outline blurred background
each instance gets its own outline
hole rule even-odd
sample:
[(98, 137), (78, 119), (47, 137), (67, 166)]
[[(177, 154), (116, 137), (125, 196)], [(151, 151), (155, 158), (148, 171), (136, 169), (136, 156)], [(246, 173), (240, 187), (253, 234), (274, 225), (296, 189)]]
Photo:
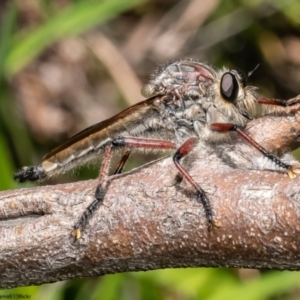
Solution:
[[(1, 0), (0, 5), (0, 140), (1, 190), (18, 188), (12, 179), (13, 173), (22, 166), (39, 163), (43, 155), (70, 136), (90, 125), (98, 122), (143, 99), (139, 92), (157, 66), (172, 59), (189, 57), (201, 60), (220, 68), (224, 66), (238, 68), (247, 73), (260, 65), (250, 78), (250, 84), (259, 87), (259, 91), (263, 96), (287, 99), (300, 93), (300, 0), (234, 0), (230, 1), (212, 0), (191, 0), (187, 1), (165, 0), (30, 0), (8, 1)], [(165, 270), (120, 274), (49, 284), (38, 287), (27, 287), (0, 291), (0, 295), (28, 296), (32, 299), (152, 299), (250, 299), (300, 299), (300, 274), (295, 272), (219, 269), (200, 269)], [(47, 183), (66, 182), (96, 177), (98, 165)], [(131, 166), (143, 162), (130, 160)]]

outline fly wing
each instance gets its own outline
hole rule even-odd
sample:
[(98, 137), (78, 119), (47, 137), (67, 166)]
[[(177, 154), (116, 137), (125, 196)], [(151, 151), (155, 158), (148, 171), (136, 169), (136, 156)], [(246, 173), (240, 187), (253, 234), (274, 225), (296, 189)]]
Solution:
[(131, 130), (130, 128), (139, 127), (139, 124), (144, 122), (146, 118), (148, 118), (158, 113), (153, 103), (158, 98), (162, 95), (157, 94), (128, 108), (116, 115), (108, 119), (89, 127), (75, 135), (51, 151), (43, 158), (42, 165), (43, 168), (49, 176), (51, 176), (58, 172), (63, 172), (68, 169), (72, 168), (78, 164), (82, 164), (96, 156), (102, 151), (104, 145), (110, 140), (115, 137), (130, 134)]
[(89, 127), (76, 134), (52, 150), (46, 155), (43, 158), (43, 160), (47, 160), (58, 153), (66, 149), (80, 141), (81, 141), (88, 137), (97, 133), (109, 133), (111, 127), (117, 127), (113, 125), (121, 124), (124, 119), (137, 113), (143, 115), (145, 111), (150, 110), (148, 109), (153, 109), (153, 101), (160, 96), (156, 95), (151, 97), (132, 106), (122, 111), (116, 115), (112, 117)]

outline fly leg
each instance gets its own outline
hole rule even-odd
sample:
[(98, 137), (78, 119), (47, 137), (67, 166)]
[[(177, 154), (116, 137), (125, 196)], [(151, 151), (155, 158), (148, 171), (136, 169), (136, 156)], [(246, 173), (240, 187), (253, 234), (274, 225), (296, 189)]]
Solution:
[[(81, 236), (81, 228), (86, 224), (87, 220), (91, 217), (94, 212), (103, 202), (104, 198), (107, 188), (108, 178), (108, 174), (112, 156), (112, 153), (115, 148), (119, 148), (123, 147), (133, 149), (140, 149), (144, 150), (149, 149), (154, 149), (162, 151), (170, 150), (175, 148), (175, 144), (173, 142), (161, 140), (148, 139), (132, 137), (121, 137), (109, 141), (105, 147), (105, 151), (101, 168), (99, 175), (98, 184), (96, 188), (95, 197), (94, 201), (91, 203), (74, 226), (74, 231), (73, 229), (72, 234), (78, 240)], [(131, 151), (127, 151), (119, 163), (115, 171), (116, 173), (121, 172), (123, 167), (129, 156), (130, 152)]]
[(173, 157), (174, 164), (182, 175), (192, 186), (195, 189), (196, 193), (197, 200), (201, 202), (204, 208), (207, 220), (208, 220), (210, 226), (214, 225), (215, 226), (220, 228), (221, 224), (218, 220), (214, 218), (213, 211), (211, 207), (210, 202), (204, 190), (200, 187), (180, 164), (180, 160), (191, 152), (197, 143), (198, 139), (194, 137), (192, 137), (182, 144), (175, 153)]
[(72, 231), (72, 235), (78, 240), (81, 236), (81, 232), (80, 228), (84, 226), (86, 223), (88, 219), (93, 213), (102, 203), (106, 192), (108, 179), (108, 174), (111, 160), (112, 156), (112, 149), (111, 145), (107, 145), (105, 148), (102, 165), (99, 173), (98, 180), (98, 184), (96, 188), (94, 201), (91, 203), (82, 215), (78, 222), (74, 225), (74, 230)]
[(296, 98), (298, 97), (292, 99), (286, 100), (278, 99), (274, 99), (260, 98), (256, 100), (257, 103), (262, 104), (272, 105), (285, 107), (289, 107), (300, 103), (300, 98)]
[(239, 126), (234, 124), (226, 123), (214, 123), (209, 127), (214, 131), (216, 131), (222, 133), (226, 133), (231, 131), (235, 131), (236, 132), (243, 138), (247, 141), (259, 151), (266, 157), (278, 166), (286, 170), (290, 178), (294, 178), (296, 174), (300, 174), (300, 168), (296, 166), (288, 164), (285, 163), (269, 152), (254, 140)]
[(122, 173), (124, 167), (131, 153), (131, 151), (129, 150), (127, 150), (118, 163), (116, 167), (114, 172), (113, 173), (114, 175)]
[[(108, 153), (109, 150), (106, 150), (104, 156), (104, 161), (105, 159), (108, 163), (106, 167), (103, 163), (102, 165), (101, 172), (99, 176), (99, 184), (96, 189), (95, 198), (95, 199), (89, 206), (86, 211), (82, 216), (80, 220), (75, 224), (74, 229), (73, 235), (75, 235), (77, 240), (78, 239), (79, 239), (81, 235), (79, 227), (82, 225), (76, 226), (79, 223), (85, 223), (86, 221), (84, 218), (88, 219), (89, 215), (92, 215), (93, 213), (102, 202), (104, 197), (106, 187), (104, 186), (105, 180), (107, 176), (109, 170), (108, 169), (110, 163), (111, 157), (111, 153)], [(113, 174), (116, 175), (122, 173), (124, 167), (130, 155), (131, 151), (127, 150), (121, 158), (117, 165), (115, 170)], [(111, 147), (108, 148), (111, 150)]]

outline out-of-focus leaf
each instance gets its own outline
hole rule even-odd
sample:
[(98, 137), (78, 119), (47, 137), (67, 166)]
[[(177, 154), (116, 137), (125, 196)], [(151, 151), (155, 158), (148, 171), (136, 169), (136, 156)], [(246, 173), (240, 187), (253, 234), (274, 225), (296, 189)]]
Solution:
[(227, 291), (216, 289), (216, 293), (206, 300), (224, 300), (241, 299), (245, 300), (270, 299), (271, 296), (275, 296), (283, 293), (287, 293), (296, 288), (299, 287), (300, 281), (300, 274), (297, 272), (272, 272), (265, 274), (261, 277), (250, 281), (235, 287), (236, 288), (227, 289)]
[(10, 289), (1, 290), (0, 294), (2, 297), (2, 299), (33, 299), (34, 296), (39, 289), (39, 286), (30, 286), (28, 287), (21, 287)]
[[(49, 284), (45, 284), (41, 286), (35, 286), (36, 290), (34, 294), (33, 292), (33, 297), (28, 299), (35, 300), (41, 300), (39, 299), (48, 300), (64, 300), (64, 289), (66, 286), (65, 282), (56, 282), (58, 283)], [(30, 291), (29, 288), (28, 286), (28, 290)], [(28, 294), (27, 290), (25, 290), (27, 293)]]
[(6, 57), (10, 43), (14, 27), (15, 27), (17, 16), (17, 11), (16, 6), (14, 2), (9, 2), (7, 6), (6, 12), (1, 23), (0, 32), (0, 83), (2, 82), (3, 74), (4, 62), (5, 64)]
[(300, 2), (293, 1), (290, 5), (283, 10), (283, 11), (289, 19), (293, 21), (295, 24), (299, 26), (300, 24), (299, 16), (300, 6)]
[[(138, 291), (140, 295), (139, 294), (139, 298), (145, 300), (164, 300), (165, 298), (163, 294), (163, 291), (162, 286), (155, 281), (148, 278), (135, 278), (136, 283), (139, 287)], [(173, 290), (173, 287), (170, 289)]]
[(102, 299), (111, 300), (119, 300), (120, 298), (121, 291), (122, 285), (124, 281), (124, 274), (116, 274), (112, 275), (107, 275), (101, 278), (101, 280), (97, 287), (94, 291), (92, 295), (89, 296), (89, 299), (94, 300)]
[[(7, 83), (4, 79), (4, 67), (9, 51), (9, 47), (11, 43), (13, 32), (17, 22), (17, 16), (18, 16), (16, 4), (15, 2), (8, 2), (0, 27), (0, 130), (4, 128), (8, 133), (13, 144), (15, 144), (15, 148), (19, 158), (24, 163), (27, 161), (28, 153), (31, 153), (31, 145), (29, 139), (28, 134), (24, 129), (22, 122), (18, 117), (13, 106), (12, 95), (9, 87)], [(4, 189), (12, 186), (12, 175), (13, 173), (11, 165), (11, 157), (7, 145), (3, 139), (1, 139), (1, 153), (3, 153), (0, 158), (2, 176), (1, 188)]]
[(0, 157), (1, 175), (0, 186), (0, 190), (3, 190), (11, 188), (13, 183), (12, 178), (13, 171), (12, 166), (11, 157), (6, 144), (5, 141), (6, 141), (0, 132)]
[(144, 1), (145, 0), (133, 0), (129, 1), (123, 0), (108, 0), (104, 1), (94, 0), (83, 1), (75, 2), (62, 10), (43, 24), (29, 32), (20, 34), (14, 37), (14, 42), (5, 63), (4, 68), (6, 76), (11, 76), (15, 74), (48, 46), (60, 39), (68, 36), (77, 35), (105, 21), (130, 8), (131, 8)]
[(133, 275), (141, 280), (145, 280), (152, 281), (162, 286), (171, 287), (176, 289), (180, 293), (192, 298), (197, 298), (198, 294), (202, 298), (214, 293), (214, 289), (212, 289), (210, 283), (214, 281), (219, 288), (226, 287), (238, 287), (240, 283), (238, 281), (232, 274), (229, 270), (224, 269), (200, 268), (188, 268), (186, 269), (169, 269), (152, 271), (145, 273), (133, 273)]

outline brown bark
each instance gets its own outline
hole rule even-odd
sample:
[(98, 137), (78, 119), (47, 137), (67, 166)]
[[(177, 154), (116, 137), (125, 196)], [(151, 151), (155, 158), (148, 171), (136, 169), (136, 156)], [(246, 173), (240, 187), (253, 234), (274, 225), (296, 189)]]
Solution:
[[(71, 234), (72, 227), (87, 206), (92, 201), (96, 182), (95, 180), (52, 186), (30, 188), (1, 192), (0, 197), (1, 240), (0, 251), (0, 287), (5, 288), (50, 282), (82, 277), (137, 270), (148, 270), (169, 267), (243, 267), (300, 270), (300, 211), (299, 176), (292, 180), (285, 174), (278, 172), (236, 169), (231, 168), (212, 157), (205, 159), (195, 159), (188, 171), (207, 193), (217, 218), (222, 223), (222, 227), (209, 230), (202, 206), (196, 200), (190, 186), (183, 181), (179, 183), (175, 180), (177, 172), (170, 158), (160, 160), (126, 174), (118, 175), (111, 180), (104, 204), (97, 210), (84, 231), (80, 240), (75, 242)], [(299, 105), (286, 115), (260, 118), (249, 123), (247, 130), (252, 137), (270, 151), (292, 147), (300, 134), (300, 113), (295, 113)], [(250, 151), (256, 155), (258, 151), (241, 142), (236, 147), (243, 147), (242, 151)]]

